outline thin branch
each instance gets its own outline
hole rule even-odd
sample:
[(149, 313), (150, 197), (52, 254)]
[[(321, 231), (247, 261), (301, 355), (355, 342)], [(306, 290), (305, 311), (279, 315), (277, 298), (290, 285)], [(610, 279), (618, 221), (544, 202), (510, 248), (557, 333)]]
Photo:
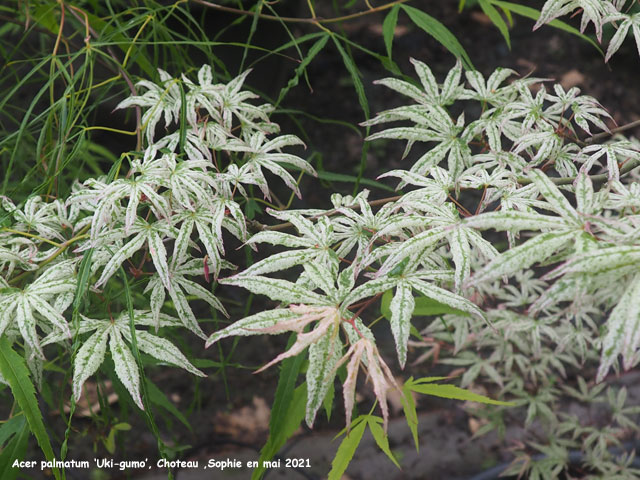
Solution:
[(594, 142), (603, 138), (606, 138), (620, 132), (628, 130), (640, 126), (640, 119), (634, 121), (616, 128), (612, 129), (607, 132), (603, 132), (596, 134), (589, 138), (585, 140), (585, 144), (590, 144)]
[[(247, 222), (250, 228), (255, 231), (278, 231), (287, 229), (293, 227), (292, 222), (285, 222), (274, 225), (265, 225), (255, 220), (251, 220)], [(626, 175), (636, 168), (640, 166), (640, 159), (631, 161), (623, 165), (620, 171), (620, 176)], [(399, 200), (402, 196), (393, 196), (367, 202), (371, 207), (382, 205)], [(550, 177), (550, 180), (557, 185), (565, 185), (572, 184), (576, 179), (576, 177)], [(609, 180), (609, 173), (602, 174), (590, 175), (589, 178), (596, 184), (605, 182)], [(338, 213), (339, 209), (333, 209), (320, 214), (308, 217), (311, 219), (316, 219), (326, 216), (332, 216)], [(527, 185), (533, 182), (527, 177), (518, 177), (517, 182), (521, 185)], [(360, 210), (360, 204), (343, 207), (344, 208), (349, 208), (353, 210)], [(450, 190), (455, 189), (452, 186)]]
[[(640, 166), (640, 159), (636, 160), (630, 161), (623, 165), (620, 171), (620, 177), (630, 172), (634, 169)], [(576, 179), (576, 177), (550, 177), (550, 180), (557, 185), (563, 185), (572, 184)], [(589, 175), (589, 178), (595, 183), (602, 183), (609, 180), (609, 173), (601, 174)], [(532, 183), (531, 179), (523, 177), (517, 178), (518, 184), (525, 185)]]
[(317, 25), (336, 23), (350, 20), (374, 13), (386, 10), (400, 4), (408, 2), (410, 0), (398, 0), (373, 8), (351, 14), (338, 17), (327, 18), (319, 17), (290, 17), (267, 14), (239, 9), (221, 5), (204, 0), (191, 0), (192, 3), (199, 4), (217, 10), (244, 16), (260, 17), (261, 19), (289, 23), (299, 23)]
[[(109, 55), (114, 61), (118, 72), (126, 82), (132, 95), (137, 95), (137, 91), (134, 84), (118, 60), (112, 48), (109, 45), (106, 49)], [(137, 143), (136, 150), (140, 150), (142, 146), (141, 111), (140, 106), (135, 106), (136, 116), (136, 129)], [(82, 23), (85, 23), (83, 17), (82, 19), (76, 10), (84, 13), (82, 10), (76, 7), (72, 8), (65, 6), (75, 18)], [(88, 22), (84, 25), (96, 40), (99, 39), (99, 35)], [(88, 43), (88, 39), (85, 38), (85, 42)]]

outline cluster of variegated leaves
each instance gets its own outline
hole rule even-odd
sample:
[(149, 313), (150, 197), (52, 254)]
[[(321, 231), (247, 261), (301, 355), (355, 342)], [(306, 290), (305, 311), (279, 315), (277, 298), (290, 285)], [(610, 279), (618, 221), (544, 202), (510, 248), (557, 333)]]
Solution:
[[(403, 285), (420, 268), (445, 268), (452, 278), (453, 292), (471, 300), (483, 310), (486, 323), (464, 313), (464, 309), (425, 292), (426, 296), (463, 311), (444, 315), (441, 321), (432, 321), (421, 333), (429, 340), (412, 343), (433, 348), (422, 357), (440, 354), (441, 362), (465, 368), (461, 386), (468, 386), (484, 377), (501, 388), (501, 393), (527, 408), (526, 427), (537, 419), (549, 423), (553, 446), (533, 445), (549, 457), (535, 466), (546, 473), (539, 478), (552, 478), (551, 470), (565, 464), (568, 448), (588, 448), (594, 470), (611, 476), (621, 467), (608, 456), (607, 445), (618, 442), (626, 430), (638, 428), (631, 418), (640, 408), (625, 406), (626, 390), (602, 392), (604, 386), (580, 381), (580, 390), (558, 387), (560, 377), (565, 377), (568, 370), (602, 381), (621, 356), (623, 369), (631, 369), (640, 361), (640, 223), (640, 186), (636, 169), (640, 164), (640, 141), (616, 136), (601, 144), (592, 135), (591, 128), (607, 129), (602, 119), (609, 114), (592, 98), (554, 84), (552, 92), (530, 77), (504, 83), (515, 72), (497, 69), (487, 80), (478, 72), (466, 72), (467, 88), (461, 82), (460, 66), (453, 68), (440, 86), (427, 66), (414, 60), (420, 85), (390, 78), (377, 82), (410, 98), (413, 104), (382, 112), (367, 125), (403, 122), (369, 137), (407, 140), (407, 153), (417, 141), (428, 145), (409, 171), (397, 170), (382, 175), (400, 178), (400, 187), (417, 186), (377, 214), (394, 211), (380, 231), (385, 243), (367, 255), (381, 260), (373, 275), (376, 279), (401, 276)], [(602, 429), (559, 410), (562, 394), (586, 403), (608, 401), (612, 412), (611, 424)], [(397, 322), (405, 292), (397, 286), (391, 305), (391, 325)], [(450, 111), (470, 104), (468, 111), (481, 113), (469, 121), (463, 113), (453, 120)], [(504, 427), (502, 416), (493, 416), (482, 431)], [(453, 356), (439, 348), (451, 342)], [(381, 227), (365, 224), (361, 230), (372, 231)], [(388, 249), (386, 253), (376, 254), (378, 248)]]
[[(601, 350), (597, 381), (602, 380), (621, 354), (625, 370), (637, 365), (640, 342), (640, 275), (639, 217), (640, 189), (630, 168), (640, 164), (640, 143), (617, 136), (606, 143), (582, 141), (579, 137), (592, 137), (591, 128), (608, 130), (602, 118), (610, 116), (597, 101), (573, 88), (567, 91), (557, 84), (549, 92), (538, 79), (527, 78), (506, 82), (515, 72), (499, 68), (486, 80), (479, 71), (466, 72), (467, 86), (458, 63), (440, 86), (427, 65), (413, 60), (420, 84), (390, 78), (376, 82), (407, 96), (414, 103), (380, 113), (365, 124), (371, 126), (403, 121), (405, 125), (387, 128), (368, 137), (407, 140), (407, 155), (417, 141), (428, 146), (409, 170), (393, 170), (381, 176), (399, 178), (399, 188), (410, 191), (373, 212), (365, 191), (353, 198), (333, 195), (333, 210), (270, 211), (279, 220), (289, 222), (298, 233), (265, 230), (251, 237), (249, 244), (266, 243), (286, 248), (220, 283), (239, 286), (283, 303), (280, 308), (250, 316), (209, 337), (208, 344), (229, 336), (297, 332), (297, 340), (290, 349), (273, 360), (269, 365), (309, 348), (307, 421), (311, 423), (341, 364), (348, 361), (344, 395), (348, 422), (359, 362), (366, 365), (385, 418), (387, 414), (385, 390), (396, 385), (375, 349), (375, 338), (360, 316), (378, 294), (393, 290), (389, 319), (400, 365), (405, 366), (416, 296), (430, 298), (452, 313), (430, 324), (425, 332), (445, 342), (453, 337), (458, 355), (444, 361), (467, 367), (461, 386), (467, 386), (483, 373), (529, 408), (527, 423), (550, 412), (556, 389), (548, 379), (594, 359), (594, 350)], [(479, 114), (475, 120), (451, 116), (450, 107), (465, 104)], [(295, 283), (273, 275), (296, 266), (302, 271)], [(538, 398), (530, 393), (547, 381)], [(345, 330), (344, 338), (337, 334), (340, 326)]]
[[(384, 389), (394, 385), (382, 360), (365, 347), (375, 340), (358, 315), (377, 294), (393, 289), (389, 321), (401, 366), (405, 364), (416, 293), (459, 312), (431, 325), (444, 340), (454, 331), (456, 351), (466, 346), (490, 347), (491, 357), (484, 358), (484, 351), (465, 352), (449, 362), (469, 367), (463, 377), (463, 387), (483, 373), (529, 405), (529, 420), (549, 410), (547, 403), (528, 395), (523, 378), (536, 384), (590, 358), (595, 347), (602, 351), (598, 379), (602, 380), (621, 353), (625, 370), (637, 363), (640, 340), (639, 311), (636, 302), (640, 279), (635, 275), (640, 257), (636, 209), (640, 200), (638, 185), (622, 177), (630, 165), (640, 163), (640, 144), (617, 137), (606, 144), (581, 142), (579, 128), (588, 136), (594, 126), (605, 130), (606, 111), (593, 99), (555, 84), (551, 93), (534, 78), (504, 82), (515, 72), (497, 69), (487, 80), (478, 72), (466, 72), (469, 89), (462, 82), (462, 68), (457, 64), (440, 86), (426, 65), (414, 62), (421, 86), (395, 79), (378, 81), (416, 102), (381, 113), (366, 125), (408, 120), (412, 125), (388, 128), (369, 137), (408, 140), (407, 152), (416, 141), (430, 145), (409, 170), (394, 170), (382, 176), (400, 178), (400, 187), (418, 187), (373, 212), (364, 192), (354, 198), (333, 197), (334, 210), (271, 212), (279, 220), (291, 222), (298, 234), (263, 230), (248, 241), (282, 246), (286, 248), (220, 283), (240, 286), (284, 303), (282, 308), (248, 317), (213, 335), (207, 344), (232, 335), (297, 332), (297, 343), (271, 363), (309, 349), (307, 422), (311, 422), (341, 363), (349, 361), (344, 393), (348, 419), (353, 400), (353, 385), (360, 357), (365, 359), (385, 418), (387, 414)], [(463, 113), (453, 120), (447, 107), (465, 99), (482, 111), (477, 120), (467, 122)], [(509, 247), (502, 254), (481, 233), (486, 230), (505, 231)], [(304, 269), (295, 283), (269, 275), (298, 265)], [(604, 171), (604, 185), (598, 190), (589, 176)], [(474, 200), (475, 214), (469, 213), (462, 204)], [(470, 334), (481, 329), (481, 341), (474, 343)], [(340, 324), (347, 333), (344, 341), (336, 332)], [(601, 340), (598, 329), (604, 323), (607, 332)], [(487, 234), (495, 242), (499, 234)]]
[[(258, 96), (241, 88), (248, 71), (226, 84), (214, 83), (210, 66), (199, 69), (197, 85), (184, 76), (178, 80), (159, 69), (160, 83), (141, 81), (137, 87), (145, 90), (143, 95), (130, 97), (117, 107), (146, 106), (142, 121), (148, 146), (141, 157), (133, 160), (127, 176), (110, 181), (102, 177), (74, 185), (72, 194), (64, 201), (57, 199), (48, 203), (34, 195), (19, 208), (5, 197), (1, 206), (14, 221), (0, 233), (0, 334), (23, 340), (28, 364), (36, 379), (40, 382), (45, 345), (63, 343), (78, 334), (82, 342), (74, 360), (73, 393), (78, 400), (83, 383), (95, 373), (104, 360), (108, 344), (116, 374), (141, 409), (139, 366), (129, 346), (134, 339), (138, 349), (162, 362), (178, 366), (198, 375), (202, 375), (172, 343), (156, 334), (159, 327), (185, 327), (203, 339), (207, 338), (194, 314), (186, 295), (202, 300), (226, 315), (223, 305), (197, 278), (217, 278), (222, 269), (236, 268), (224, 260), (223, 229), (241, 241), (247, 241), (246, 221), (239, 202), (247, 198), (246, 185), (255, 186), (267, 197), (271, 196), (263, 170), (278, 176), (299, 195), (295, 179), (281, 164), (294, 165), (299, 170), (315, 174), (307, 162), (294, 155), (282, 152), (282, 148), (303, 143), (293, 135), (277, 135), (279, 127), (269, 120), (270, 105), (255, 106), (250, 101)], [(89, 253), (91, 289), (100, 301), (122, 295), (123, 284), (116, 273), (127, 271), (146, 282), (147, 309), (133, 311), (133, 319), (121, 301), (116, 304), (124, 311), (112, 312), (109, 306), (107, 319), (81, 315), (77, 328), (72, 330), (64, 314), (74, 299), (79, 261)], [(156, 127), (162, 118), (168, 134), (155, 140)], [(169, 316), (162, 309), (168, 296), (177, 315)]]
[[(550, 93), (534, 78), (505, 82), (514, 72), (499, 68), (487, 80), (478, 72), (466, 72), (467, 86), (458, 63), (440, 86), (427, 66), (414, 60), (420, 83), (388, 79), (378, 82), (409, 97), (415, 103), (380, 113), (368, 125), (408, 121), (412, 125), (388, 128), (368, 138), (407, 139), (407, 154), (417, 141), (429, 146), (409, 170), (393, 170), (383, 176), (398, 178), (405, 194), (374, 212), (365, 191), (354, 197), (332, 196), (333, 210), (269, 211), (273, 217), (292, 225), (292, 233), (266, 229), (249, 238), (240, 204), (247, 195), (244, 185), (254, 185), (270, 196), (263, 168), (278, 176), (298, 194), (296, 183), (281, 163), (314, 173), (305, 161), (280, 149), (301, 142), (292, 135), (278, 136), (267, 106), (257, 107), (247, 102), (253, 95), (240, 89), (246, 74), (226, 84), (213, 84), (209, 67), (199, 70), (197, 85), (161, 72), (161, 83), (139, 82), (146, 92), (119, 105), (146, 107), (143, 118), (148, 146), (124, 179), (93, 179), (77, 186), (68, 200), (46, 203), (34, 196), (19, 209), (5, 201), (16, 222), (1, 235), (3, 277), (1, 333), (23, 339), (32, 371), (41, 367), (43, 345), (66, 341), (73, 332), (83, 340), (75, 358), (73, 388), (78, 397), (83, 382), (97, 370), (109, 345), (116, 373), (141, 407), (138, 368), (128, 346), (135, 332), (138, 348), (164, 362), (199, 373), (173, 344), (153, 333), (153, 327), (184, 326), (206, 339), (185, 295), (192, 295), (225, 312), (213, 293), (189, 277), (215, 276), (233, 266), (224, 261), (223, 229), (249, 245), (267, 243), (285, 248), (219, 283), (238, 286), (282, 303), (280, 307), (247, 317), (208, 337), (207, 346), (227, 336), (295, 332), (296, 343), (266, 366), (308, 349), (306, 421), (311, 425), (342, 364), (346, 366), (344, 400), (349, 423), (359, 369), (366, 369), (386, 421), (388, 389), (398, 387), (363, 316), (381, 293), (392, 291), (389, 320), (401, 366), (406, 363), (416, 294), (457, 312), (431, 324), (434, 336), (453, 336), (458, 350), (470, 344), (473, 332), (480, 346), (495, 347), (492, 356), (465, 352), (450, 361), (470, 366), (462, 380), (466, 386), (483, 371), (501, 386), (506, 373), (520, 369), (509, 392), (526, 392), (520, 379), (538, 380), (601, 349), (600, 380), (622, 353), (625, 369), (637, 363), (638, 310), (633, 301), (640, 284), (634, 273), (640, 257), (635, 210), (640, 204), (640, 191), (627, 167), (640, 161), (639, 143), (619, 138), (603, 144), (579, 141), (577, 127), (590, 136), (592, 128), (606, 129), (606, 112), (594, 99), (556, 85)], [(134, 312), (133, 325), (126, 309), (101, 320), (81, 316), (78, 333), (70, 331), (63, 314), (73, 298), (76, 263), (90, 250), (94, 295), (122, 291), (116, 274), (124, 266), (145, 284), (150, 308)], [(478, 119), (451, 118), (450, 107), (466, 101)], [(10, 287), (12, 273), (37, 269), (22, 290)], [(169, 134), (154, 141), (156, 126), (162, 117)], [(589, 175), (605, 172), (604, 185), (597, 189)], [(607, 333), (601, 342), (597, 329), (605, 318)], [(166, 296), (178, 316), (166, 315)], [(550, 343), (565, 350), (548, 356)], [(506, 231), (505, 243), (499, 235), (485, 230)], [(475, 214), (465, 210), (472, 200)]]
[(605, 61), (607, 61), (618, 51), (628, 34), (632, 31), (640, 56), (640, 12), (633, 13), (631, 9), (637, 4), (636, 0), (547, 0), (541, 10), (540, 15), (534, 27), (535, 30), (544, 24), (548, 23), (561, 16), (577, 13), (581, 13), (581, 22), (580, 29), (583, 33), (589, 23), (593, 23), (598, 41), (602, 41), (603, 26), (608, 25), (613, 26), (616, 30), (608, 45)]

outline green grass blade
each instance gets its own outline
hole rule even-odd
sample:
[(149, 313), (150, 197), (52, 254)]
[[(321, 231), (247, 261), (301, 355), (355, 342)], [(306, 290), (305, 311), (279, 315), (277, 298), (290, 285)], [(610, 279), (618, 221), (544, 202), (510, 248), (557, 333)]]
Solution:
[[(369, 120), (370, 114), (368, 100), (365, 93), (364, 86), (361, 79), (361, 75), (356, 65), (350, 52), (346, 50), (335, 36), (331, 36), (342, 58), (345, 66), (350, 75), (358, 97), (359, 103), (365, 115), (365, 120)], [(360, 183), (364, 174), (369, 146), (369, 142), (363, 144), (358, 174), (354, 187), (354, 196), (359, 189)], [(366, 136), (368, 136), (370, 127), (366, 127)]]
[(403, 4), (400, 6), (407, 14), (414, 24), (436, 39), (440, 43), (458, 58), (462, 60), (465, 68), (475, 70), (470, 58), (465, 50), (456, 37), (452, 34), (450, 30), (439, 21), (419, 9)]
[(506, 42), (509, 49), (511, 49), (511, 45), (508, 26), (500, 14), (494, 6), (487, 0), (479, 0), (479, 4), (483, 11), (489, 18), (492, 22), (498, 29), (504, 37)]
[[(504, 9), (525, 17), (536, 20), (540, 17), (540, 11), (533, 8), (501, 0), (490, 0), (491, 3)], [(597, 43), (589, 37), (583, 34), (577, 29), (566, 23), (556, 19), (547, 24), (553, 27), (567, 32), (577, 36), (591, 44), (604, 56), (604, 53)]]
[[(290, 433), (286, 431), (286, 420), (294, 405), (294, 400), (296, 389), (295, 385), (302, 365), (304, 360), (303, 355), (283, 360), (271, 412), (269, 438), (260, 453), (260, 458), (259, 467), (253, 471), (252, 480), (260, 479), (264, 472), (262, 465), (262, 461), (267, 461), (271, 460), (293, 432)], [(296, 337), (293, 333), (288, 340), (287, 349), (291, 347), (295, 342)], [(304, 404), (298, 424), (298, 426), (304, 417), (305, 413)]]
[(344, 65), (349, 73), (358, 97), (359, 103), (365, 115), (365, 119), (369, 119), (370, 111), (368, 101), (365, 93), (364, 86), (361, 79), (361, 75), (355, 63), (351, 54), (346, 50), (335, 36), (331, 36), (343, 60)]
[[(33, 383), (31, 382), (29, 372), (24, 359), (13, 350), (11, 343), (6, 336), (0, 339), (0, 371), (9, 384), (14, 398), (20, 407), (28, 423), (29, 428), (34, 435), (47, 460), (52, 462), (55, 458), (38, 404)], [(56, 467), (52, 470), (57, 480), (61, 478), (60, 472)]]
[(393, 59), (392, 58), (392, 48), (394, 36), (398, 18), (399, 6), (395, 5), (389, 12), (386, 16), (384, 20), (382, 29), (385, 46), (389, 60)]
[(265, 472), (262, 462), (271, 460), (300, 426), (305, 416), (307, 393), (306, 383), (303, 383), (294, 390), (289, 407), (284, 417), (280, 419), (276, 425), (276, 434), (272, 436), (271, 431), (269, 439), (261, 451), (258, 466), (252, 473), (252, 480), (256, 480), (262, 477)]
[(184, 425), (188, 428), (189, 431), (192, 431), (192, 427), (184, 415), (171, 403), (160, 389), (150, 380), (146, 379), (147, 392), (149, 396), (149, 401), (154, 404), (166, 410)]
[[(317, 175), (319, 179), (334, 182), (354, 183), (358, 181), (358, 177), (350, 175), (336, 173), (322, 170), (324, 171), (317, 171), (318, 175)], [(392, 192), (396, 192), (393, 188), (386, 185), (380, 182), (366, 178), (360, 179), (360, 184), (369, 186), (374, 187), (385, 191)]]

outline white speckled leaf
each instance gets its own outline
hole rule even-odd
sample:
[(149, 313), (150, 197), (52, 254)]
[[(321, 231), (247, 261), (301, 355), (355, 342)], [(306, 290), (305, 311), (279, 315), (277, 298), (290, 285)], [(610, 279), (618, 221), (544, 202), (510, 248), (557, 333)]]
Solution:
[(169, 269), (167, 261), (167, 252), (162, 240), (156, 231), (151, 231), (148, 236), (148, 240), (149, 252), (157, 272), (163, 284), (168, 291), (173, 290), (169, 276)]
[(283, 280), (260, 276), (245, 277), (243, 276), (238, 276), (219, 280), (221, 284), (238, 286), (246, 289), (256, 294), (264, 295), (276, 301), (280, 301), (288, 303), (301, 303), (313, 305), (321, 305), (326, 303), (325, 298), (309, 290), (291, 282)]
[(538, 169), (532, 169), (529, 174), (537, 188), (554, 210), (567, 220), (574, 224), (579, 224), (580, 220), (579, 215), (567, 199), (545, 173)]
[(396, 287), (395, 294), (392, 299), (389, 307), (391, 312), (390, 327), (395, 340), (398, 361), (403, 369), (405, 365), (407, 356), (407, 346), (409, 338), (411, 324), (411, 320), (415, 306), (415, 300), (412, 293), (412, 288), (408, 282), (400, 281)]
[(378, 272), (378, 275), (383, 275), (389, 272), (406, 257), (417, 254), (425, 249), (433, 246), (448, 233), (443, 227), (437, 227), (421, 233), (405, 241), (396, 249), (388, 257)]
[(514, 273), (519, 270), (523, 270), (550, 257), (561, 247), (576, 236), (574, 232), (565, 232), (563, 233), (547, 233), (536, 236), (523, 244), (505, 252), (497, 257), (471, 278), (470, 283), (472, 285), (494, 280), (504, 275), (509, 275)]
[(640, 344), (640, 301), (640, 275), (637, 275), (628, 287), (611, 313), (607, 322), (607, 332), (603, 340), (600, 364), (597, 375), (597, 382), (602, 381), (617, 358), (621, 353), (623, 358), (623, 366), (625, 370), (630, 369), (637, 357), (637, 351)]
[(299, 316), (299, 314), (294, 312), (289, 309), (277, 309), (260, 312), (244, 318), (221, 330), (213, 334), (207, 339), (206, 344), (207, 348), (221, 339), (231, 336), (240, 336), (261, 335), (265, 335), (264, 329), (271, 327), (281, 321), (290, 320)]
[(82, 392), (82, 386), (87, 379), (95, 373), (104, 360), (106, 349), (107, 341), (111, 327), (105, 324), (105, 328), (100, 329), (93, 333), (82, 345), (75, 356), (73, 379), (73, 392), (76, 403), (79, 400)]
[(449, 237), (452, 258), (455, 265), (455, 290), (458, 294), (462, 291), (462, 286), (466, 281), (470, 275), (471, 253), (469, 242), (464, 228), (456, 228)]
[(322, 406), (323, 401), (331, 385), (332, 385), (337, 372), (335, 367), (342, 354), (343, 346), (335, 326), (331, 326), (323, 338), (309, 346), (308, 356), (309, 360), (309, 364), (306, 375), (307, 389), (306, 422), (309, 427), (312, 428), (318, 409)]
[(116, 252), (110, 259), (105, 266), (101, 275), (95, 285), (96, 288), (102, 285), (111, 277), (124, 261), (132, 256), (135, 252), (139, 250), (146, 241), (146, 237), (143, 233), (139, 233), (131, 240)]
[(140, 393), (140, 380), (138, 368), (135, 358), (125, 343), (118, 329), (112, 329), (110, 337), (109, 345), (115, 368), (115, 372), (118, 378), (129, 392), (137, 406), (142, 410), (145, 410)]
[[(159, 360), (182, 368), (195, 375), (205, 377), (204, 373), (192, 365), (177, 347), (167, 340), (144, 331), (138, 330), (136, 332), (137, 345), (139, 349), (144, 352)], [(129, 340), (130, 338), (130, 332), (124, 328), (122, 334)]]

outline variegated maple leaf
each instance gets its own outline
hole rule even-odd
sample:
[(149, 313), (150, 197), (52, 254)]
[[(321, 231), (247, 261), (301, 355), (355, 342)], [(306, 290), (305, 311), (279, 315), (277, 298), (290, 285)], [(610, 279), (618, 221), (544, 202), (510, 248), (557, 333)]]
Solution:
[(70, 338), (71, 334), (67, 321), (62, 314), (70, 303), (68, 294), (72, 295), (76, 288), (75, 261), (67, 260), (50, 266), (35, 280), (22, 289), (5, 286), (0, 289), (0, 336), (10, 326), (16, 326), (24, 340), (26, 344), (37, 357), (44, 359), (38, 328), (47, 333), (53, 330), (58, 332), (66, 338)]
[[(84, 340), (75, 357), (73, 379), (73, 393), (76, 401), (79, 400), (84, 382), (97, 371), (104, 360), (108, 345), (115, 368), (116, 375), (128, 391), (138, 407), (145, 410), (140, 393), (140, 376), (137, 362), (128, 345), (132, 342), (130, 322), (137, 326), (182, 326), (181, 321), (166, 315), (160, 315), (157, 320), (149, 311), (134, 311), (133, 321), (127, 311), (121, 313), (114, 319), (94, 319), (82, 316), (77, 334), (93, 333)], [(198, 376), (207, 376), (202, 372), (194, 367), (175, 345), (165, 339), (150, 333), (146, 330), (135, 328), (136, 345), (139, 350), (166, 364), (180, 367)], [(43, 343), (57, 343), (61, 338), (57, 335), (50, 335)]]

